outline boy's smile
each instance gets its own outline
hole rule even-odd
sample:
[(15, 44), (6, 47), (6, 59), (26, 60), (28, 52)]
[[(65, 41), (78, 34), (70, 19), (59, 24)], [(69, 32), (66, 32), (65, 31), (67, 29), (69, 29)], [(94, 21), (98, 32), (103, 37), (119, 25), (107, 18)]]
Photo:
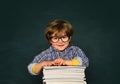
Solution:
[(52, 43), (52, 45), (56, 50), (63, 51), (67, 46), (68, 48), (69, 43), (70, 42), (67, 42), (63, 43), (59, 44), (61, 43)]

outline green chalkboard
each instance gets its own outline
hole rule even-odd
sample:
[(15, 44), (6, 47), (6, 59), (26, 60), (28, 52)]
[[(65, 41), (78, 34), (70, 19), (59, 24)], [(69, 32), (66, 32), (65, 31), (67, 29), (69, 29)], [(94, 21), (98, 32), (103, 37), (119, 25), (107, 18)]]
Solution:
[(113, 1), (109, 0), (99, 1), (92, 0), (88, 1), (74, 0), (22, 0), (18, 1), (14, 0), (8, 0), (6, 1), (0, 1), (0, 12), (1, 10), (0, 17), (1, 22), (0, 29), (0, 84), (42, 84), (42, 74), (41, 74), (37, 76), (33, 76), (28, 73), (27, 66), (33, 59), (36, 55), (45, 49), (49, 46), (46, 39), (44, 34), (44, 30), (47, 24), (52, 20), (57, 18), (60, 19), (64, 19), (70, 21), (74, 28), (74, 34), (72, 38), (72, 43), (75, 45), (79, 46), (85, 53), (89, 59), (90, 63), (88, 68), (86, 69), (86, 73), (87, 83), (90, 84), (119, 84), (119, 61), (118, 59), (120, 58), (119, 51), (120, 41), (119, 37), (120, 35), (119, 31), (120, 25), (120, 15), (119, 8), (120, 10), (119, 1), (115, 0)]

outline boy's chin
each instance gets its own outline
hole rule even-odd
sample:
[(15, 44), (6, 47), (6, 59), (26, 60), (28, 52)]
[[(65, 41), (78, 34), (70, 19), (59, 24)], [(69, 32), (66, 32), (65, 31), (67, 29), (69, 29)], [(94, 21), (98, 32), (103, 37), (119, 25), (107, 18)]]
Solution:
[(66, 48), (59, 48), (56, 50), (62, 51)]

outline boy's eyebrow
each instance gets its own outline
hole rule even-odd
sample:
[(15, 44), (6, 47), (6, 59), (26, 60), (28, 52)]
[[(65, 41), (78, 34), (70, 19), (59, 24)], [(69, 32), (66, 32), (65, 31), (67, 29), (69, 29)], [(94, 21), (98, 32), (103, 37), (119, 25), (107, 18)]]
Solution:
[(63, 36), (68, 35), (64, 33), (62, 34), (58, 34), (60, 33), (56, 34), (52, 34), (51, 36)]
[(56, 37), (67, 36), (66, 34), (62, 35), (55, 35), (50, 37)]

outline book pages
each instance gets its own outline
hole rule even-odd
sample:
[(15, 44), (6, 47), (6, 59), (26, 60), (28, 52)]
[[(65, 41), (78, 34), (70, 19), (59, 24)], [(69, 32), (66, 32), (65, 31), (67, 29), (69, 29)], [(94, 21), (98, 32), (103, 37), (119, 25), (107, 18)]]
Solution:
[(78, 66), (47, 66), (43, 67), (43, 83), (46, 84), (86, 84), (85, 71), (86, 67)]

